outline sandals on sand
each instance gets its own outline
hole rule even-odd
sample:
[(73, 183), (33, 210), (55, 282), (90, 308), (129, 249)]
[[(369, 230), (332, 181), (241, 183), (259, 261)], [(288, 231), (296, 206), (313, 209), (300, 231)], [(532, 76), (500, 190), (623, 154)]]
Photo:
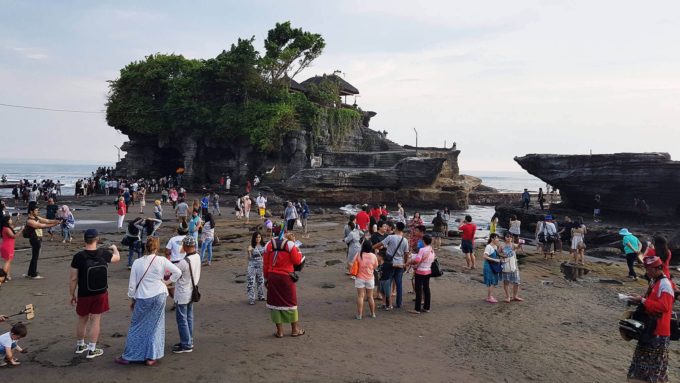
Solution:
[(284, 334), (280, 334), (276, 333), (273, 335), (277, 338), (283, 338), (284, 336)]
[(304, 335), (305, 335), (306, 331), (303, 329), (299, 329), (297, 333), (293, 334), (291, 334), (291, 337), (298, 337)]
[(498, 301), (493, 297), (494, 296), (490, 297), (484, 300), (487, 302), (493, 304), (498, 303)]
[(515, 301), (520, 302), (524, 301), (524, 299), (519, 297), (516, 297), (511, 300)]

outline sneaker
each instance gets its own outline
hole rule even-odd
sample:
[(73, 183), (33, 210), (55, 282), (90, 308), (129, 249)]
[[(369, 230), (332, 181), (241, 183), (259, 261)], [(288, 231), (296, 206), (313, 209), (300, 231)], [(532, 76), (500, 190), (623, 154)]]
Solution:
[(46, 278), (40, 275), (35, 275), (37, 276), (30, 278), (36, 280), (38, 280)]
[(193, 347), (185, 347), (180, 344), (173, 347), (172, 350), (173, 353), (190, 353), (193, 351)]
[(372, 313), (371, 316), (371, 318), (376, 318), (376, 314), (374, 313)]
[(249, 300), (248, 303), (250, 305), (254, 305), (255, 303), (255, 301), (253, 300)]
[(362, 316), (361, 315), (357, 315), (356, 314), (355, 319), (360, 320), (362, 319)]
[(98, 348), (95, 348), (95, 350), (88, 350), (86, 357), (88, 359), (92, 359), (97, 357), (103, 355), (103, 350)]
[(83, 344), (84, 345), (77, 345), (77, 347), (75, 351), (76, 354), (81, 354), (88, 350), (87, 345)]
[(0, 361), (0, 367), (8, 366), (7, 365), (7, 363), (5, 359), (3, 357)]

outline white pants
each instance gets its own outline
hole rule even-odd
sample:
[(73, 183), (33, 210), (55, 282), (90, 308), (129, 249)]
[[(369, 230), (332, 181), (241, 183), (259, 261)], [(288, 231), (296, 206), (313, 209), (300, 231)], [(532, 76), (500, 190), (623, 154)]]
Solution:
[(125, 216), (123, 215), (118, 215), (118, 229), (122, 229)]

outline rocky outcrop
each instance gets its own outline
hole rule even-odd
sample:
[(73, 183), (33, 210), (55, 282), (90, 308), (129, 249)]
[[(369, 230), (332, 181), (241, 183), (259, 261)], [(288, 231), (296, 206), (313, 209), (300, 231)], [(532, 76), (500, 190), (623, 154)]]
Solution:
[(672, 161), (668, 153), (617, 153), (598, 155), (569, 155), (531, 154), (521, 157), (516, 157), (515, 161), (528, 172), (560, 190), (561, 199), (571, 207), (589, 210), (593, 210), (595, 194), (599, 194), (601, 198), (601, 208), (604, 214), (610, 213), (638, 214), (633, 199), (644, 199), (649, 207), (649, 214), (655, 216), (666, 216), (677, 215), (680, 211), (680, 193), (677, 192), (680, 186), (680, 162)]

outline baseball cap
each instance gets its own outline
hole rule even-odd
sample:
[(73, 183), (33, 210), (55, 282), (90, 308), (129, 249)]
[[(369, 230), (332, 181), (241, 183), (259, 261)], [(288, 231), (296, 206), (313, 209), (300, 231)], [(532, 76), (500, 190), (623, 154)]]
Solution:
[(85, 240), (92, 239), (98, 237), (98, 231), (95, 229), (94, 229), (90, 228), (92, 229), (87, 229), (84, 233), (84, 238)]
[(645, 257), (643, 261), (645, 267), (648, 268), (653, 268), (661, 266), (663, 263), (659, 257), (655, 256), (648, 256), (650, 257)]

